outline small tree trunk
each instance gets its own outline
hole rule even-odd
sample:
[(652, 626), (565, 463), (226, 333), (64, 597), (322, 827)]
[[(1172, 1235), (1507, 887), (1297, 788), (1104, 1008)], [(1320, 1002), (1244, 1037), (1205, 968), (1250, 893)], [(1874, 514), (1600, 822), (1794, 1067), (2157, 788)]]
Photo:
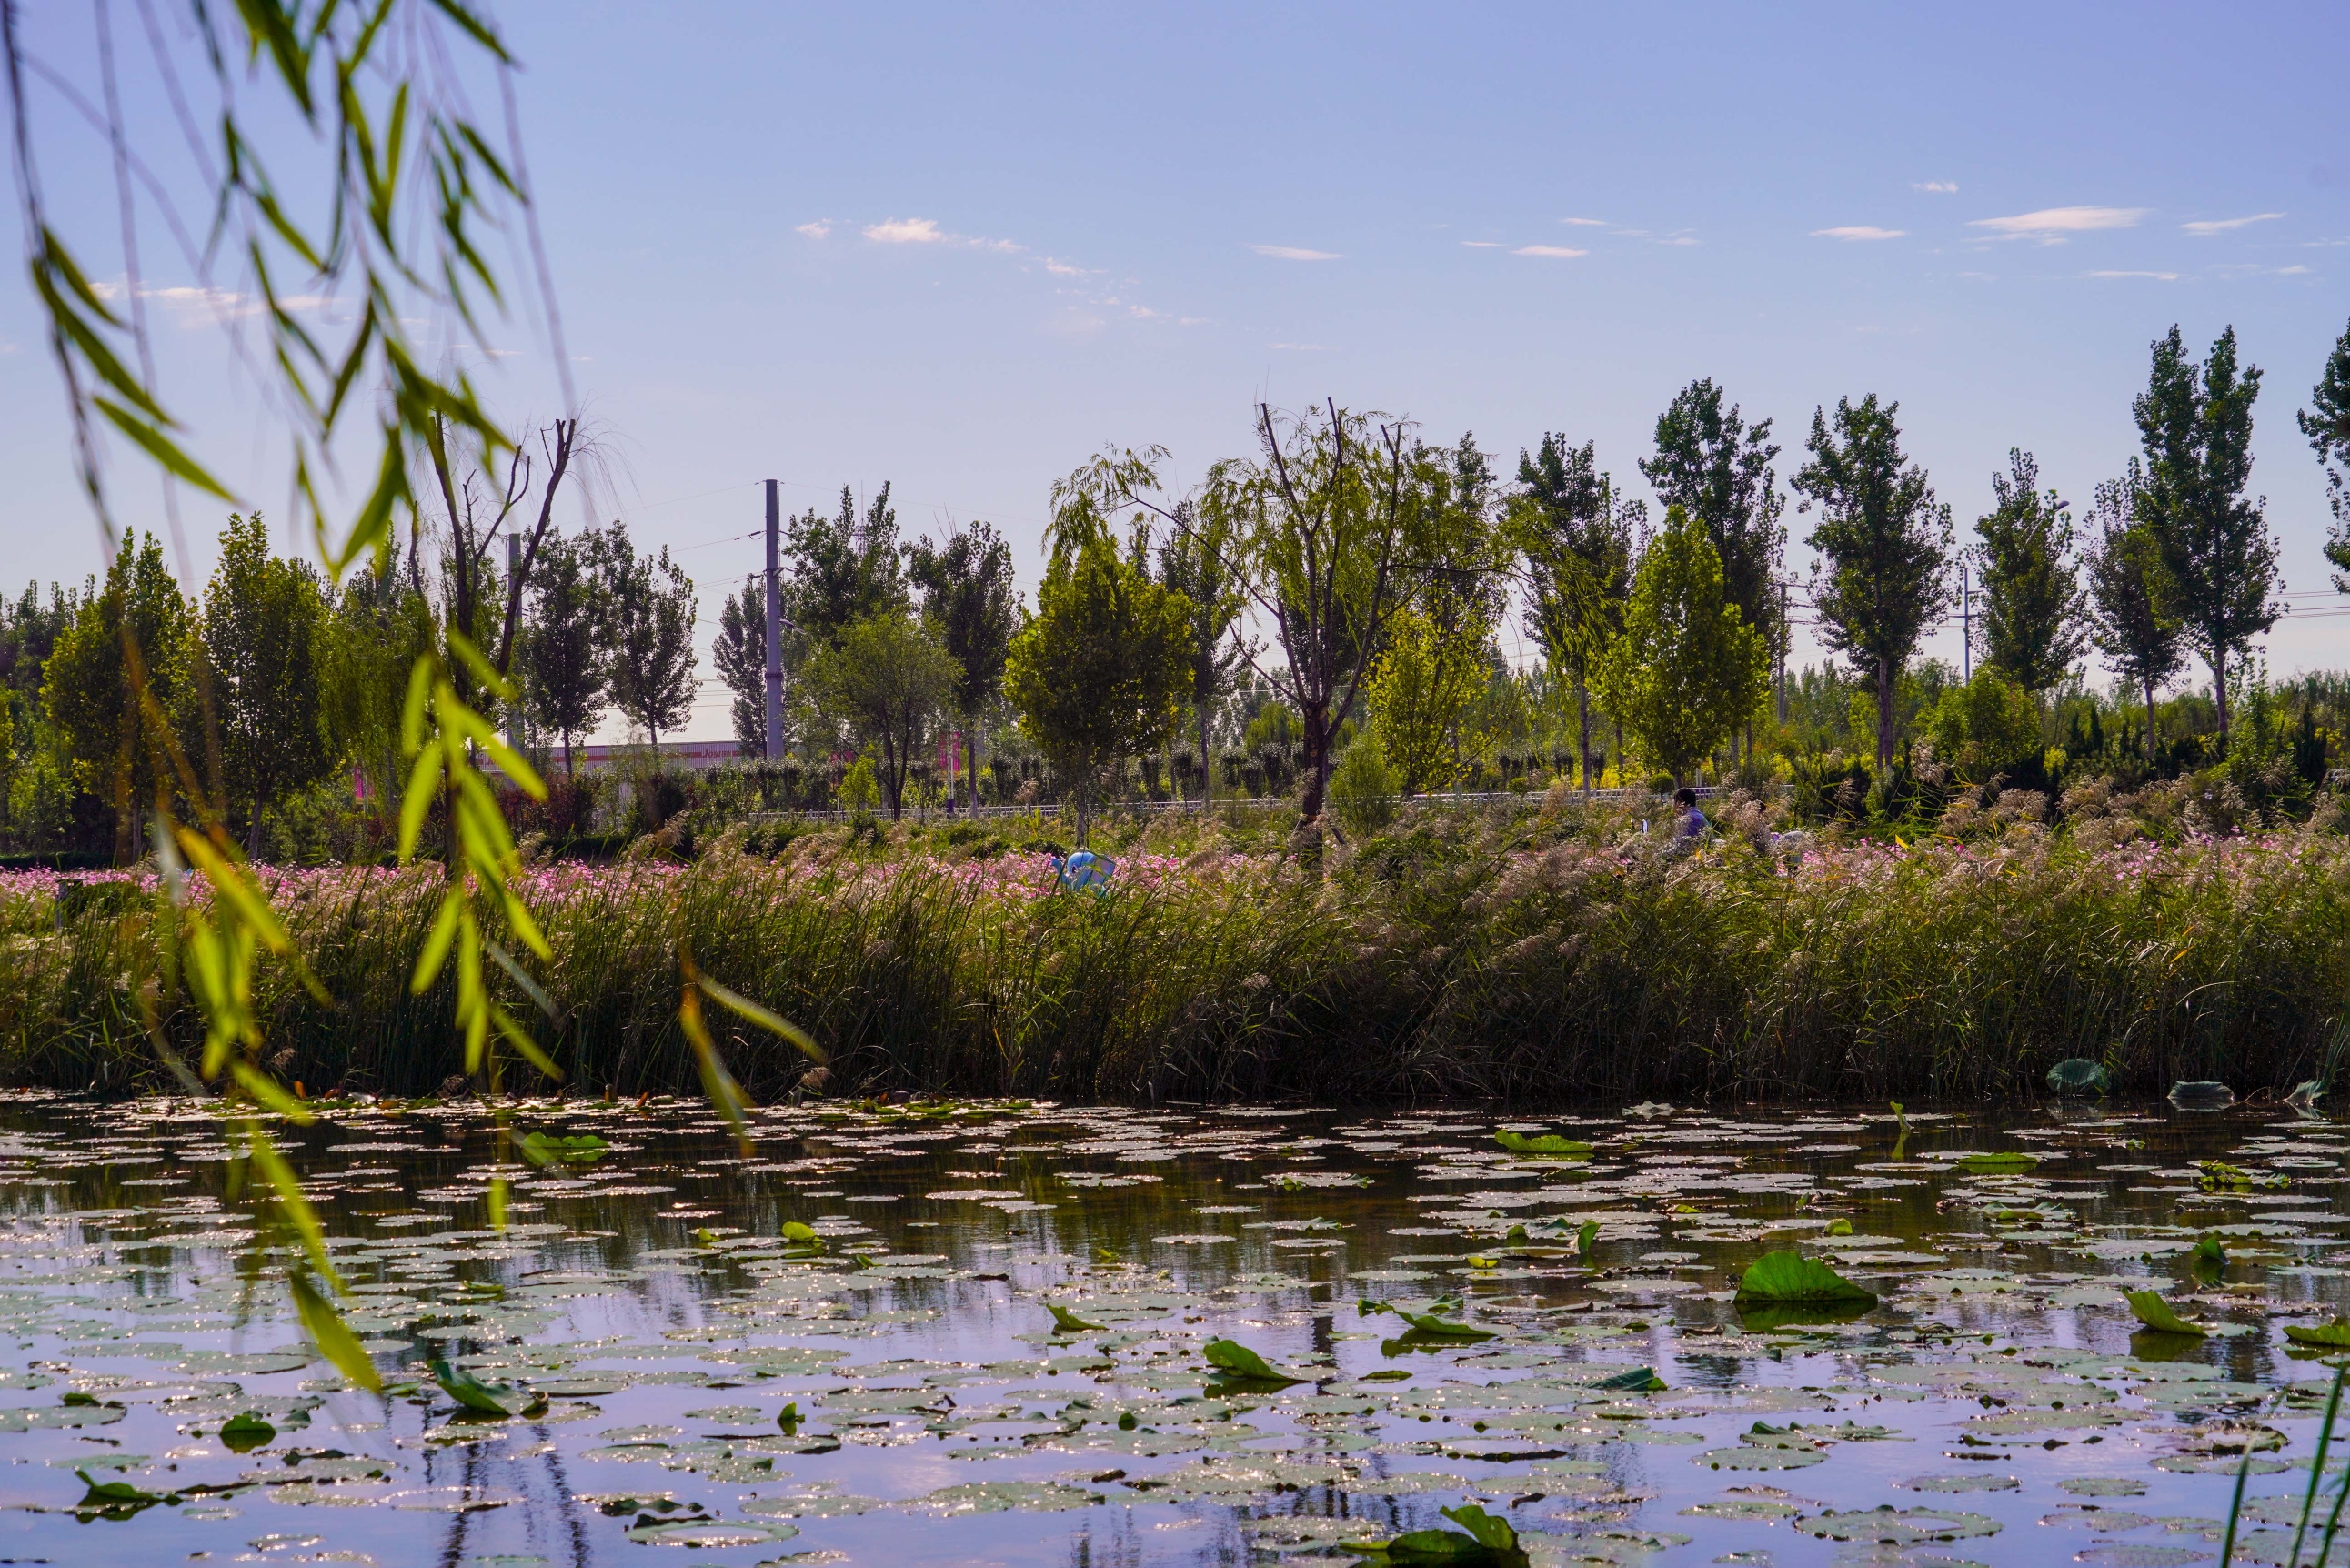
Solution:
[(2144, 681), (2144, 692), (2147, 721), (2146, 742), (2147, 756), (2150, 768), (2158, 765), (2158, 757), (2156, 735), (2156, 703), (2154, 684), (2150, 677)]
[(248, 863), (257, 864), (261, 854), (262, 832), (262, 797), (260, 790), (256, 790), (249, 815), (246, 850)]
[(1590, 701), (1586, 684), (1579, 680), (1576, 686), (1579, 723), (1579, 750), (1584, 794), (1589, 796), (1595, 786), (1591, 739), (1592, 720)]
[(1300, 820), (1310, 821), (1319, 816), (1323, 808), (1328, 776), (1328, 749), (1330, 721), (1327, 711), (1309, 711), (1303, 715), (1304, 766), (1305, 776), (1301, 782)]
[(1203, 813), (1208, 810), (1211, 793), (1212, 770), (1209, 754), (1209, 721), (1203, 707), (1198, 717), (1198, 760), (1201, 781), (1201, 805)]
[(1879, 658), (1877, 669), (1877, 756), (1880, 775), (1889, 768), (1893, 747), (1895, 689), (1890, 659)]
[(2210, 660), (2214, 680), (2214, 690), (2218, 716), (2220, 742), (2223, 755), (2227, 748), (2230, 735), (2230, 715), (2225, 655), (2221, 654)]

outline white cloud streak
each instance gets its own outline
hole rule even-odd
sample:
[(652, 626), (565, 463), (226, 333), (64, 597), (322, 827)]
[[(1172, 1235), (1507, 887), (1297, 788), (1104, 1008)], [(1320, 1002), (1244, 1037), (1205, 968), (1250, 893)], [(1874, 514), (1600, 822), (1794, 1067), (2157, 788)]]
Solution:
[(2280, 219), (2286, 215), (2281, 212), (2268, 212), (2238, 218), (2217, 220), (2190, 221), (2180, 224), (2182, 231), (2191, 234), (2205, 236), (2242, 228), (2254, 223)]
[(1825, 228), (1810, 232), (1813, 237), (1825, 237), (1848, 243), (1886, 241), (1905, 236), (1907, 231), (1863, 225), (1854, 225)]
[(811, 239), (823, 240), (828, 236), (833, 227), (832, 220), (819, 219), (797, 225), (794, 231)]
[(1258, 244), (1248, 245), (1249, 249), (1261, 255), (1274, 259), (1295, 262), (1317, 262), (1342, 259), (1340, 254), (1300, 247)]
[(1959, 187), (1955, 182), (1946, 181), (1928, 181), (1920, 182), (1913, 182), (1912, 189), (1922, 192), (1951, 194), (1957, 193)]
[(1514, 248), (1511, 254), (1523, 256), (1561, 259), (1582, 257), (1589, 254), (1586, 250), (1578, 248), (1539, 244), (1531, 244)]
[(2179, 280), (2181, 275), (2175, 272), (2146, 270), (2106, 269), (2092, 271), (2084, 275), (2093, 278), (2111, 280), (2116, 279), (2147, 279), (2168, 282)]
[(2043, 244), (2062, 244), (2071, 234), (2134, 228), (2150, 209), (2094, 206), (2074, 206), (2037, 210), (2024, 213), (1970, 221), (1969, 227), (1986, 230), (1997, 238), (2032, 240)]

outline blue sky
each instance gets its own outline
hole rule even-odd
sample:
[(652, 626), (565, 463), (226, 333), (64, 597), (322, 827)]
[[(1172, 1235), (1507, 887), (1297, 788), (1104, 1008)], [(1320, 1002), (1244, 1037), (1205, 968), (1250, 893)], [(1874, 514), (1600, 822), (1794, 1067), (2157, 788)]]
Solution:
[[(847, 6), (536, 5), (499, 8), (523, 61), (522, 112), (577, 387), (619, 460), (598, 510), (680, 550), (704, 589), (704, 615), (755, 560), (760, 479), (780, 477), (794, 509), (892, 480), (908, 534), (985, 517), (1011, 535), (1033, 579), (1048, 483), (1107, 442), (1170, 446), (1178, 479), (1249, 449), (1253, 403), (1337, 400), (1408, 414), (1443, 441), (1471, 430), (1508, 465), (1547, 430), (1587, 441), (1634, 494), (1655, 415), (1680, 384), (1711, 375), (1749, 414), (1774, 418), (1791, 473), (1814, 405), (1872, 391), (1899, 401), (1908, 442), (1968, 529), (2012, 445), (2079, 504), (2130, 455), (2149, 341), (2177, 321), (2199, 352), (2228, 323), (2265, 371), (2254, 468), (2297, 606), (2327, 607), (2323, 478), (2292, 421), (2350, 314), (2350, 155), (2339, 87), (2350, 13), (2337, 6), (1619, 7)], [(0, 287), (0, 583), (83, 576), (98, 551), (71, 485), (57, 393), (21, 285)], [(251, 385), (205, 330), (166, 331), (165, 360), (207, 455), (266, 507), (285, 488)], [(557, 409), (546, 345), (520, 319), (485, 374), (493, 400), (517, 421)], [(112, 235), (111, 189), (60, 140), (51, 192), (102, 256)], [(2286, 621), (2268, 642), (2274, 670), (2345, 666), (2347, 617)], [(35, 18), (38, 45), (68, 64), (86, 47), (72, 6)], [(54, 97), (35, 103), (55, 137), (69, 128)], [(696, 732), (723, 733), (716, 691)], [(140, 102), (133, 119), (162, 134), (161, 108)], [(194, 572), (210, 565), (198, 508)]]

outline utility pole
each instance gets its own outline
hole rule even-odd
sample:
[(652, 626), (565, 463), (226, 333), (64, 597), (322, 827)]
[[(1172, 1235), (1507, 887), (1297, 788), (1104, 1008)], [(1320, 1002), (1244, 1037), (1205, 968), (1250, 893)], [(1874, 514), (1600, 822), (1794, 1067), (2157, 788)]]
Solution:
[(1960, 563), (1960, 579), (1962, 615), (1962, 679), (1970, 682), (1971, 671), (1970, 573), (1968, 564), (1962, 559)]
[(779, 481), (765, 480), (765, 580), (764, 758), (771, 763), (782, 757), (782, 691), (783, 682), (779, 527)]
[[(509, 677), (515, 693), (506, 703), (505, 736), (508, 746), (519, 753), (523, 746), (521, 704), (519, 701), (519, 682), (510, 670)], [(522, 541), (517, 532), (505, 535), (508, 593), (522, 574)]]
[(1789, 585), (1783, 579), (1779, 584), (1779, 627), (1774, 654), (1775, 672), (1775, 708), (1777, 722), (1783, 728), (1788, 717), (1786, 681), (1786, 655), (1792, 634), (1789, 618)]

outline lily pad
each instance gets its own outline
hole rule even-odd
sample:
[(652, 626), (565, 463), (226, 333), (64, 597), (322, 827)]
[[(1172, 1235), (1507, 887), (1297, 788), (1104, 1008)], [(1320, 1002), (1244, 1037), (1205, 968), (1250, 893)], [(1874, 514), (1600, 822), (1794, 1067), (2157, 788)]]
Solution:
[(2139, 1290), (2124, 1293), (2131, 1313), (2149, 1329), (2161, 1334), (2197, 1337), (2205, 1337), (2209, 1331), (2205, 1326), (2179, 1317), (2158, 1293), (2149, 1290)]
[(2060, 1061), (2051, 1068), (2046, 1077), (2048, 1088), (2061, 1095), (2104, 1095), (2110, 1086), (2109, 1077), (2104, 1066), (2094, 1059), (2075, 1057)]
[(1494, 1134), (1497, 1144), (1507, 1152), (1522, 1156), (1538, 1158), (1559, 1158), (1588, 1155), (1595, 1151), (1593, 1145), (1554, 1135), (1532, 1137), (1504, 1129)]
[(1741, 1306), (1816, 1304), (1874, 1306), (1877, 1299), (1875, 1293), (1847, 1280), (1825, 1264), (1793, 1251), (1766, 1253), (1742, 1273), (1735, 1296), (1735, 1303)]

